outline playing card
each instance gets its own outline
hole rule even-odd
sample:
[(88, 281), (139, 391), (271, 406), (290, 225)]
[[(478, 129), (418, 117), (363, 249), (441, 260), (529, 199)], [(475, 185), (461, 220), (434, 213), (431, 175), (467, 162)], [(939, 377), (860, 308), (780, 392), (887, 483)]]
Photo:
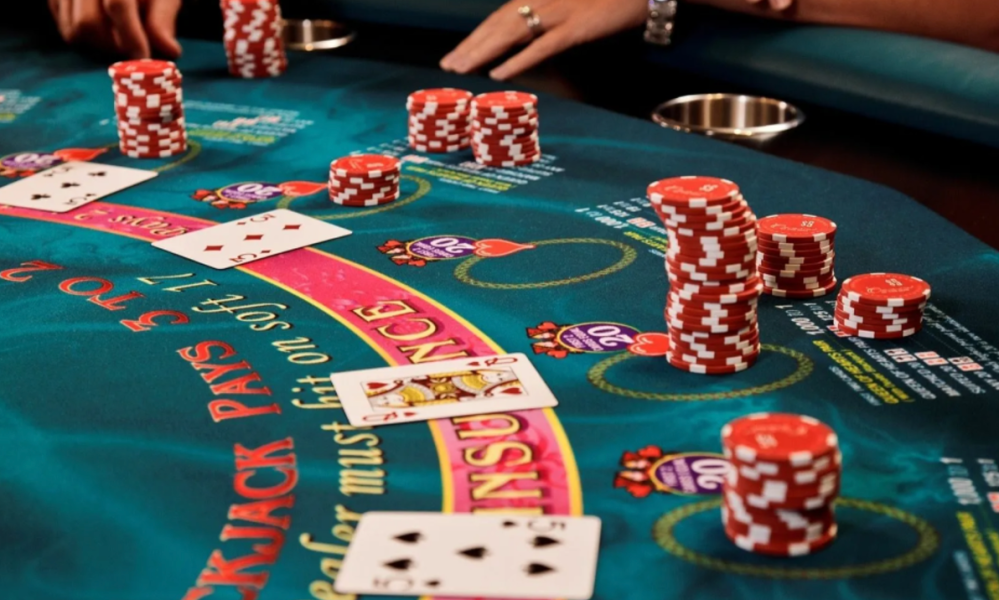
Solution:
[(357, 527), (334, 585), (338, 593), (386, 595), (515, 598), (562, 598), (568, 600), (586, 600), (592, 597), (598, 557), (601, 520), (595, 517), (543, 516), (507, 516), (405, 512), (370, 512), (364, 514)]
[(155, 177), (158, 173), (151, 171), (86, 162), (66, 162), (0, 188), (0, 204), (57, 213), (64, 213)]
[(496, 356), (474, 357), (399, 367), (388, 367), (331, 374), (331, 380), (351, 424), (357, 426), (376, 426), (459, 416), (531, 409), (556, 406), (558, 402), (525, 354), (509, 354)]
[(154, 247), (170, 252), (216, 269), (225, 269), (312, 245), (350, 235), (349, 230), (286, 209), (277, 209), (160, 241), (153, 243)]

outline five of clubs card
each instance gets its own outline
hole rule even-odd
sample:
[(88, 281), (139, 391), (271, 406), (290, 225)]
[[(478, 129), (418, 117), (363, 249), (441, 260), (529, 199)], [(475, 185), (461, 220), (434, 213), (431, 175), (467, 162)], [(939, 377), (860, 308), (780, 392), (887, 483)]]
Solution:
[(562, 598), (568, 600), (586, 600), (592, 597), (596, 572), (601, 523), (597, 517), (484, 515), (413, 512), (367, 512), (360, 520), (334, 585), (338, 593), (387, 595), (513, 598)]

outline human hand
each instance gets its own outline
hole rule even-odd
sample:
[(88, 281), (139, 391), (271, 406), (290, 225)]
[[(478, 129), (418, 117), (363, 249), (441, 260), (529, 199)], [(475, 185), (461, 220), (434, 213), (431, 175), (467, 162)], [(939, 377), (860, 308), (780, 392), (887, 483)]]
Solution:
[(106, 52), (126, 56), (130, 58), (148, 58), (156, 51), (173, 59), (180, 55), (181, 49), (175, 35), (177, 15), (180, 9), (182, 0), (48, 0), (49, 7), (62, 37), (67, 43), (93, 47)]
[(766, 8), (768, 5), (770, 9), (777, 11), (784, 11), (791, 7), (794, 0), (747, 0), (748, 4), (757, 5), (761, 8)]
[[(471, 72), (494, 60), (515, 46), (529, 44), (524, 49), (490, 72), (490, 77), (499, 80), (508, 79), (571, 47), (593, 41), (641, 24), (646, 20), (647, 0), (513, 0), (500, 8), (491, 15), (451, 52), (439, 62), (442, 69), (459, 73)], [(528, 4), (541, 21), (541, 33), (535, 38), (518, 8)]]

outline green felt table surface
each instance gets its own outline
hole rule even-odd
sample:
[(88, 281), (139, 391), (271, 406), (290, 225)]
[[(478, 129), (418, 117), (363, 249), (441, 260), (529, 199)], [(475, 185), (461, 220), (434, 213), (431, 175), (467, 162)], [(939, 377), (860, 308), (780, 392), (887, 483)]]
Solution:
[[(478, 169), (467, 154), (425, 155), (406, 149), (405, 97), (418, 87), (455, 86), (478, 92), (496, 89), (489, 81), (358, 60), (293, 55), (289, 72), (271, 81), (228, 78), (221, 45), (188, 41), (182, 61), (190, 150), (175, 159), (135, 161), (118, 153), (107, 67), (61, 51), (37, 49), (14, 37), (0, 43), (0, 185), (47, 165), (74, 158), (160, 170), (156, 179), (63, 216), (0, 208), (0, 597), (13, 600), (327, 599), (358, 514), (369, 510), (478, 511), (597, 515), (604, 520), (595, 599), (997, 599), (998, 332), (999, 255), (901, 194), (868, 183), (550, 97), (540, 98), (543, 161), (527, 169)], [(902, 341), (877, 341), (838, 337), (830, 331), (833, 295), (811, 301), (760, 300), (763, 353), (753, 369), (723, 378), (692, 375), (627, 350), (641, 333), (664, 331), (664, 235), (643, 196), (650, 180), (692, 173), (735, 180), (758, 215), (792, 211), (823, 215), (838, 222), (836, 274), (888, 271), (918, 275), (934, 286), (923, 332)], [(844, 458), (839, 540), (814, 556), (782, 560), (745, 553), (724, 538), (718, 508), (719, 431), (729, 420), (758, 410), (812, 414), (837, 430)], [(332, 372), (501, 351), (527, 353), (561, 402), (555, 410), (354, 430), (323, 379)], [(354, 235), (236, 269), (215, 271), (151, 247), (151, 241), (282, 206), (344, 226)], [(328, 202), (325, 185), (330, 159), (365, 149), (404, 157), (402, 199), (381, 209), (347, 209)], [(500, 259), (471, 254), (486, 239), (533, 246)], [(431, 240), (438, 247), (460, 244), (451, 255), (428, 255)]]

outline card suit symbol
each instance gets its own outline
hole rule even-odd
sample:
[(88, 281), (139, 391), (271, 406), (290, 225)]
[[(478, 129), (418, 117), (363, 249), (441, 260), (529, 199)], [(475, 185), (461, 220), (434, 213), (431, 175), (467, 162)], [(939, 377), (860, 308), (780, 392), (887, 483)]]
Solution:
[(288, 224), (290, 225), (286, 225), (282, 228), (285, 230), (299, 230), (302, 226), (298, 224)]
[(635, 338), (635, 342), (628, 347), (628, 351), (635, 355), (644, 356), (664, 356), (669, 349), (669, 338), (667, 334), (663, 333), (640, 333)]
[(514, 521), (505, 521), (502, 523), (502, 527), (505, 528), (515, 527), (518, 526), (518, 523)]
[(422, 540), (423, 536), (418, 532), (411, 532), (409, 533), (401, 534), (393, 538), (397, 540), (406, 543), (416, 543)]
[(250, 234), (246, 236), (245, 235), (244, 241), (258, 241), (262, 239), (264, 235), (260, 234)]
[(403, 413), (403, 416), (408, 417), (416, 416), (418, 413), (410, 411)]
[(488, 550), (484, 547), (473, 547), (462, 550), (461, 549), (458, 553), (467, 557), (475, 559), (481, 559), (488, 554)]
[(531, 576), (544, 574), (546, 573), (555, 571), (555, 568), (539, 563), (530, 563), (525, 570), (527, 574)]
[(73, 182), (64, 182), (61, 186), (62, 189), (73, 187), (77, 187), (81, 184)]
[(441, 582), (438, 580), (430, 580), (424, 583), (426, 587), (435, 588), (439, 586)]
[(205, 252), (210, 252), (219, 251), (224, 247), (221, 245), (210, 245), (205, 247)]
[(468, 363), (470, 367), (471, 366), (481, 366), (482, 363), (478, 361), (476, 361)]
[(506, 395), (521, 395), (524, 391), (518, 387), (513, 388), (508, 388), (501, 391), (501, 394)]
[(474, 242), (474, 252), (477, 256), (484, 257), (505, 257), (521, 251), (536, 248), (531, 244), (520, 244), (508, 240), (498, 239), (485, 239)]
[(89, 176), (94, 177), (102, 177), (106, 176), (106, 172), (102, 171), (98, 171), (100, 172), (96, 172), (88, 173)]
[(372, 391), (376, 391), (389, 386), (389, 384), (381, 382), (370, 382), (366, 384), (367, 389)]
[(266, 255), (271, 253), (271, 250), (264, 250), (259, 253)]
[(384, 566), (396, 570), (404, 571), (408, 569), (413, 566), (413, 560), (406, 558), (408, 559), (400, 559), (384, 563)]
[(45, 194), (33, 194), (31, 198), (31, 200), (35, 201), (36, 200), (46, 199), (50, 198), (50, 196)]
[(532, 546), (536, 548), (547, 547), (547, 546), (556, 545), (561, 543), (560, 541), (546, 536), (536, 536), (531, 542)]

